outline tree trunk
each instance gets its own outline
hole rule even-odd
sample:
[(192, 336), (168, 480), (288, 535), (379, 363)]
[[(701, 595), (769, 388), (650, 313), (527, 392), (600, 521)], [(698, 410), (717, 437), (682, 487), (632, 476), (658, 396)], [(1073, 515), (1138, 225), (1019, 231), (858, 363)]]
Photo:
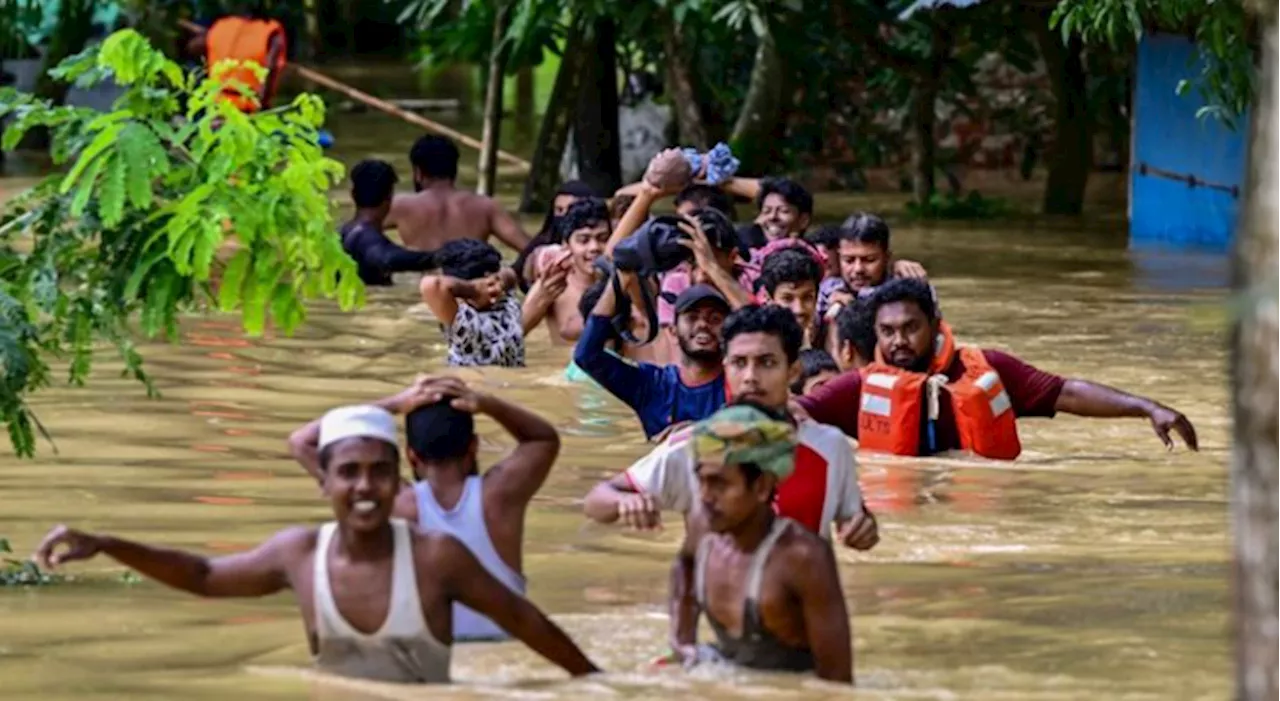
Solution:
[(526, 136), (532, 133), (534, 121), (536, 114), (536, 85), (534, 69), (527, 66), (520, 69), (516, 75), (515, 128), (520, 135)]
[(1047, 158), (1048, 176), (1045, 186), (1042, 209), (1045, 214), (1074, 215), (1082, 213), (1088, 179), (1092, 168), (1093, 150), (1094, 115), (1088, 104), (1087, 77), (1082, 59), (1083, 43), (1075, 33), (1065, 45), (1060, 31), (1049, 26), (1050, 7), (1038, 10), (1029, 10), (1029, 21), (1036, 36), (1056, 103), (1052, 146)]
[(1278, 46), (1275, 2), (1257, 5), (1265, 15), (1260, 23), (1261, 45), (1257, 101), (1250, 119), (1250, 152), (1241, 225), (1236, 235), (1233, 278), (1239, 314), (1232, 332), (1234, 411), (1234, 444), (1231, 471), (1231, 505), (1234, 540), (1234, 623), (1236, 662), (1236, 699), (1243, 701), (1270, 701), (1277, 698), (1277, 539), (1278, 451), (1277, 335), (1280, 331), (1277, 306), (1277, 189), (1280, 185), (1276, 163), (1278, 103), (1277, 70)]
[(917, 80), (911, 99), (911, 117), (913, 136), (911, 147), (912, 189), (914, 201), (925, 204), (936, 190), (936, 106), (940, 76), (949, 57), (951, 42), (949, 34), (937, 24), (930, 23), (930, 54), (917, 73)]
[(503, 113), (503, 89), (509, 43), (504, 40), (510, 19), (511, 2), (502, 2), (496, 5), (489, 61), (486, 71), (486, 89), (482, 133), (482, 146), (479, 157), (477, 193), (490, 197), (495, 192), (497, 164), (497, 152), (500, 147), (500, 136)]
[(684, 43), (682, 31), (669, 12), (663, 12), (661, 17), (666, 68), (666, 91), (673, 106), (673, 113), (677, 126), (680, 145), (706, 150), (710, 146), (694, 84), (693, 73), (689, 64), (689, 56)]
[(621, 159), (618, 111), (619, 105), (616, 47), (616, 29), (612, 19), (598, 17), (592, 24), (591, 36), (588, 42), (595, 59), (583, 65), (573, 132), (580, 178), (598, 192), (611, 194), (621, 186)]
[(590, 48), (586, 45), (581, 19), (576, 17), (570, 26), (557, 75), (541, 125), (533, 154), (531, 171), (525, 182), (519, 210), (525, 213), (546, 211), (560, 183), (560, 166), (574, 117), (578, 91), (583, 65), (592, 58)]
[(743, 172), (761, 172), (777, 161), (772, 150), (774, 129), (777, 123), (780, 111), (783, 80), (781, 60), (771, 30), (767, 27), (757, 37), (758, 45), (746, 96), (731, 134), (730, 143), (735, 155), (741, 160)]
[[(41, 63), (40, 73), (36, 81), (33, 92), (35, 96), (60, 104), (64, 102), (70, 85), (51, 77), (48, 72), (66, 58), (83, 50), (87, 45), (91, 35), (94, 0), (64, 0), (59, 4), (56, 25)], [(44, 150), (49, 147), (50, 139), (48, 130), (43, 127), (37, 127), (28, 132), (17, 148), (33, 150)]]

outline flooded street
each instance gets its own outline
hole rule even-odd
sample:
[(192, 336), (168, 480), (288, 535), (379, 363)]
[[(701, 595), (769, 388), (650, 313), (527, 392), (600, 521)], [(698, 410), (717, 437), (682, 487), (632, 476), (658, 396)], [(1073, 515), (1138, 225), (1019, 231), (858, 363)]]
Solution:
[[(1045, 370), (1111, 384), (1179, 408), (1196, 424), (1203, 450), (1167, 453), (1145, 420), (1024, 420), (1022, 458), (1009, 465), (960, 458), (861, 460), (861, 482), (881, 525), (882, 543), (870, 553), (838, 552), (855, 638), (856, 692), (785, 676), (652, 672), (646, 663), (666, 649), (666, 575), (680, 535), (669, 514), (666, 531), (646, 536), (586, 524), (579, 501), (594, 482), (625, 467), (646, 450), (637, 421), (628, 409), (601, 391), (561, 380), (570, 349), (552, 347), (542, 329), (530, 339), (527, 369), (455, 373), (549, 416), (564, 436), (561, 458), (530, 511), (524, 560), (531, 594), (609, 675), (573, 683), (517, 643), (455, 646), (455, 687), (410, 689), (310, 678), (303, 631), (289, 595), (253, 601), (206, 601), (121, 577), (123, 570), (106, 558), (70, 568), (77, 581), (51, 587), (0, 590), (0, 695), (7, 698), (238, 699), (314, 698), (425, 699), (735, 698), (1008, 699), (1222, 699), (1230, 694), (1226, 480), (1229, 423), (1225, 363), (1225, 260), (1205, 254), (1140, 255), (1127, 249), (1120, 217), (1078, 223), (1014, 222), (917, 227), (895, 221), (893, 250), (928, 266), (945, 314), (962, 342), (1008, 350)], [(163, 398), (149, 401), (140, 385), (118, 377), (118, 364), (102, 364), (87, 389), (56, 387), (38, 395), (34, 408), (57, 442), (57, 454), (44, 442), (34, 462), (4, 458), (0, 470), (0, 531), (23, 556), (55, 522), (206, 552), (238, 551), (289, 524), (322, 522), (331, 514), (313, 482), (285, 453), (288, 433), (331, 407), (391, 394), (419, 373), (442, 370), (446, 346), (409, 282), (389, 289), (370, 292), (367, 307), (352, 315), (318, 305), (295, 337), (244, 338), (235, 317), (189, 317), (180, 345), (148, 344), (141, 349)], [(405, 152), (418, 130), (373, 114), (343, 116), (333, 127), (340, 159), (387, 158), (409, 180)], [(899, 202), (880, 196), (818, 195), (824, 220)], [(511, 444), (490, 420), (481, 419), (482, 462), (494, 462)], [(1099, 175), (1100, 211), (1123, 195), (1123, 183)], [(501, 193), (510, 205), (520, 182), (508, 172)]]

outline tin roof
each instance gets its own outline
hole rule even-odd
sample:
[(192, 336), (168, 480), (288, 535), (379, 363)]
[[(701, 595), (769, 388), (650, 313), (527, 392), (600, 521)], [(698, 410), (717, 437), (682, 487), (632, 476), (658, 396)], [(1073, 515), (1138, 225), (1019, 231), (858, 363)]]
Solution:
[(985, 0), (916, 0), (900, 13), (899, 18), (904, 20), (910, 18), (917, 10), (933, 10), (943, 6), (950, 6), (958, 8), (964, 8), (974, 6)]

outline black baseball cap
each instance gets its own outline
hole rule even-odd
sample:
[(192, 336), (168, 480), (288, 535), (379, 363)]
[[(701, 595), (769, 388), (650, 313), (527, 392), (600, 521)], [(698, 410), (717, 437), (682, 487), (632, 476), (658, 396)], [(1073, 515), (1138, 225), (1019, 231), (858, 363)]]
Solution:
[(722, 308), (725, 313), (731, 311), (729, 303), (717, 289), (710, 285), (704, 284), (698, 284), (689, 287), (675, 297), (674, 301), (670, 299), (671, 295), (667, 293), (664, 298), (673, 303), (675, 314), (679, 315), (704, 302), (713, 302)]

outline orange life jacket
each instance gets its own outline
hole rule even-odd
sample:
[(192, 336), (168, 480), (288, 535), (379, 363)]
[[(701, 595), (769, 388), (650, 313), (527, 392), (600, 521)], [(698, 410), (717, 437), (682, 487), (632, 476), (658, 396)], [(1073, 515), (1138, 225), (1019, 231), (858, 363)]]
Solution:
[[(989, 364), (980, 350), (966, 347), (957, 348), (949, 327), (942, 322), (928, 374), (912, 372), (886, 364), (878, 348), (875, 362), (861, 369), (862, 381), (858, 420), (859, 446), (865, 450), (908, 456), (921, 455), (921, 423), (927, 419), (937, 420), (937, 391), (948, 391), (951, 396), (951, 404), (961, 448), (986, 458), (1012, 460), (1020, 454), (1021, 447), (1016, 428), (1016, 420), (1010, 400), (998, 374)], [(962, 376), (952, 383), (947, 380), (945, 373), (958, 355), (964, 370)]]
[[(231, 16), (219, 19), (209, 29), (206, 36), (206, 66), (211, 73), (219, 62), (230, 59), (235, 61), (254, 62), (263, 67), (274, 68), (266, 94), (269, 98), (275, 91), (286, 62), (287, 45), (283, 26), (276, 20), (257, 20)], [(243, 112), (250, 113), (262, 108), (256, 99), (241, 94), (233, 84), (239, 84), (256, 93), (261, 92), (262, 83), (248, 66), (225, 70), (221, 75), (224, 86), (220, 98), (230, 102)], [(279, 37), (280, 47), (274, 66), (268, 66), (271, 42), (274, 37)]]

